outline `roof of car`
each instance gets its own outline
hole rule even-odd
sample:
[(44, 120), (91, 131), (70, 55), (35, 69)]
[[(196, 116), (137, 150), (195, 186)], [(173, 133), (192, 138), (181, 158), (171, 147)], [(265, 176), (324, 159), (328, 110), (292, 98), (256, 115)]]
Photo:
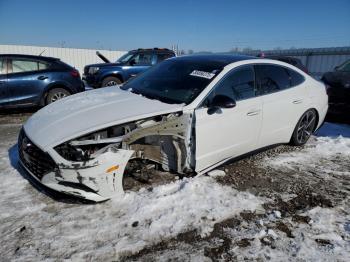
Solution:
[(33, 59), (48, 60), (46, 61), (53, 60), (59, 60), (58, 58), (42, 56), (29, 55), (21, 54), (0, 54), (0, 57), (11, 57), (22, 58)]
[(276, 59), (276, 60), (280, 59), (284, 59), (295, 60), (295, 61), (300, 60), (300, 59), (293, 57), (287, 56), (273, 55), (269, 56), (271, 55), (266, 55), (268, 56), (264, 56), (264, 58), (272, 59)]
[(159, 48), (155, 47), (157, 48), (140, 48), (133, 50), (129, 51), (131, 52), (144, 51), (155, 51), (159, 52), (174, 53), (174, 51), (167, 48)]
[(189, 55), (172, 58), (173, 59), (188, 61), (197, 62), (201, 62), (216, 63), (221, 66), (224, 67), (229, 64), (240, 61), (252, 59), (257, 59), (257, 58), (253, 56), (237, 55), (219, 55), (214, 54), (210, 55)]

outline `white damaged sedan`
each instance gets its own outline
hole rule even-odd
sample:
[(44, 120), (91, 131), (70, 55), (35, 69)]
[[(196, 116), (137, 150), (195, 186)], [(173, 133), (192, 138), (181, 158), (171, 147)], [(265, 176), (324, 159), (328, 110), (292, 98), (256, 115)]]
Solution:
[(328, 108), (328, 99), (324, 85), (295, 67), (279, 61), (242, 56), (228, 56), (210, 55), (208, 56), (186, 56), (169, 59), (153, 67), (144, 73), (130, 80), (121, 87), (109, 87), (74, 95), (56, 102), (40, 110), (27, 121), (20, 132), (18, 146), (20, 163), (39, 182), (50, 188), (64, 193), (98, 202), (108, 199), (123, 193), (123, 176), (132, 162), (141, 165), (151, 163), (165, 171), (186, 175), (204, 173), (233, 158), (274, 144), (289, 143), (302, 146), (323, 122)]

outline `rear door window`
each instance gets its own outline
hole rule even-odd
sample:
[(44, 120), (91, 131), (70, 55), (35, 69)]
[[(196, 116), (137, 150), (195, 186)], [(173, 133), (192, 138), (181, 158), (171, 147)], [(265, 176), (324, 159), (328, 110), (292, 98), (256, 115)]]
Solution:
[(299, 85), (305, 81), (305, 80), (304, 76), (303, 76), (295, 71), (293, 70), (289, 70), (289, 69), (287, 70), (290, 78), (290, 83), (291, 87), (293, 87)]
[(280, 66), (274, 65), (257, 65), (255, 66), (257, 78), (258, 94), (261, 95), (269, 94), (287, 89), (291, 87), (290, 81), (290, 77), (288, 73), (286, 68)]
[(46, 63), (39, 61), (32, 60), (18, 59), (12, 59), (12, 73), (31, 72), (35, 71), (44, 70), (48, 68), (48, 66)]

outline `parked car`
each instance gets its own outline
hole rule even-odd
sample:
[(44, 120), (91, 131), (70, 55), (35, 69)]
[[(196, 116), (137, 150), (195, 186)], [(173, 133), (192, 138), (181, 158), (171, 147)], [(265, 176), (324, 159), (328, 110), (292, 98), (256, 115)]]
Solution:
[(109, 60), (99, 53), (97, 54), (107, 63), (94, 64), (85, 66), (84, 71), (83, 79), (87, 85), (96, 88), (110, 86), (114, 86), (123, 83), (129, 79), (146, 70), (151, 66), (156, 64), (168, 58), (176, 56), (172, 50), (166, 49), (152, 48), (154, 49), (139, 49), (130, 51), (126, 54), (121, 57), (114, 63), (110, 63)]
[(77, 70), (56, 58), (49, 57), (25, 55), (11, 54), (0, 54), (0, 108), (17, 107), (24, 107), (37, 105), (44, 106), (69, 95), (84, 91), (83, 83)]
[(284, 62), (285, 62), (294, 66), (298, 68), (308, 74), (309, 73), (308, 70), (303, 64), (300, 59), (292, 57), (284, 56), (280, 56), (274, 55), (276, 56), (262, 56), (265, 58), (269, 59), (278, 60)]
[(157, 163), (162, 170), (185, 174), (202, 174), (233, 158), (274, 144), (287, 143), (299, 146), (305, 144), (315, 130), (323, 123), (328, 107), (328, 98), (324, 84), (316, 80), (297, 68), (281, 61), (241, 56), (198, 55), (173, 58), (166, 60), (127, 82), (120, 88), (111, 87), (89, 91), (49, 105), (32, 116), (25, 124), (20, 134), (18, 143), (20, 162), (37, 181), (53, 189), (72, 195), (96, 201), (102, 201), (122, 193), (124, 170), (132, 163), (143, 165), (148, 162)]
[(327, 91), (329, 98), (329, 112), (335, 114), (343, 115), (350, 119), (350, 59), (342, 64), (336, 67), (333, 72), (328, 72), (323, 75), (321, 79), (327, 86)]

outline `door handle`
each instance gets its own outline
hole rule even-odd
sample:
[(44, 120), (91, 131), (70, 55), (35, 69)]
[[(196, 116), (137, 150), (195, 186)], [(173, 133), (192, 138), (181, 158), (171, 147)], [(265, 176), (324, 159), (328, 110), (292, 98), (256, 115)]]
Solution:
[(40, 80), (44, 80), (48, 78), (48, 77), (41, 75), (43, 76), (40, 76), (36, 79)]
[(300, 104), (304, 101), (301, 99), (296, 99), (298, 100), (294, 100), (293, 103), (294, 104)]
[(260, 114), (260, 111), (262, 110), (252, 110), (254, 111), (249, 111), (247, 114), (247, 116), (254, 116)]

